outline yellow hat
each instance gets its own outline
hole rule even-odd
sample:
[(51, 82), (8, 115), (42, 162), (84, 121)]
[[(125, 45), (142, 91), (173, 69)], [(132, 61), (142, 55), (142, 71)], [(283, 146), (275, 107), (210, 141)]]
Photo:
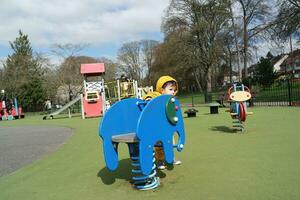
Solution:
[(173, 81), (176, 83), (176, 87), (177, 91), (176, 89), (175, 95), (178, 91), (178, 84), (176, 80), (170, 76), (163, 76), (159, 78), (156, 85), (156, 91), (160, 93), (162, 93), (163, 87), (163, 86), (166, 82)]
[(153, 91), (155, 92), (149, 92), (141, 98), (144, 100), (145, 100), (149, 98), (151, 98), (151, 99), (156, 97), (162, 94), (158, 93), (160, 92)]

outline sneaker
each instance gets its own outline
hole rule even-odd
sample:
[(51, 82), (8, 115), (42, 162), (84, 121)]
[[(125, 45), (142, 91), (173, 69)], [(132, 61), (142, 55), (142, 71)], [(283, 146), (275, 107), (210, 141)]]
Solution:
[(162, 170), (166, 169), (166, 167), (163, 162), (158, 162), (157, 165), (157, 169)]
[(166, 166), (164, 165), (159, 165), (157, 168), (160, 170), (162, 170), (166, 169)]
[(173, 165), (180, 165), (182, 162), (179, 160), (174, 160), (173, 163)]

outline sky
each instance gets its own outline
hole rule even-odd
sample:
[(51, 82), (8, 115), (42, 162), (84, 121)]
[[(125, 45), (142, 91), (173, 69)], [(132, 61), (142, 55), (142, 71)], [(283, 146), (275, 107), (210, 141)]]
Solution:
[[(88, 46), (78, 54), (97, 58), (106, 57), (115, 60), (117, 56), (118, 49), (126, 42), (148, 39), (162, 41), (163, 35), (160, 28), (164, 12), (168, 6), (171, 0), (74, 0), (70, 1), (56, 0), (0, 0), (0, 66), (7, 56), (12, 53), (11, 49), (9, 45), (9, 41), (14, 41), (18, 34), (19, 30), (28, 35), (32, 46), (35, 52), (42, 53), (48, 57), (55, 63), (61, 62), (50, 52), (54, 44), (84, 44)], [(269, 50), (275, 55), (289, 52), (289, 47), (288, 43), (278, 50), (265, 42), (257, 45), (257, 58), (264, 57)], [(294, 47), (300, 46), (294, 44)]]
[(144, 39), (148, 39), (162, 41), (163, 35), (160, 30), (161, 23), (164, 12), (169, 4), (170, 0), (74, 0), (70, 1), (54, 0), (49, 1), (43, 0), (0, 0), (0, 59), (4, 59), (12, 52), (9, 45), (9, 41), (14, 41), (18, 34), (19, 29), (28, 36), (34, 51), (48, 55), (54, 44), (85, 44), (89, 45), (79, 54), (96, 58), (105, 57), (115, 59), (117, 55), (117, 51), (121, 47), (123, 43)]

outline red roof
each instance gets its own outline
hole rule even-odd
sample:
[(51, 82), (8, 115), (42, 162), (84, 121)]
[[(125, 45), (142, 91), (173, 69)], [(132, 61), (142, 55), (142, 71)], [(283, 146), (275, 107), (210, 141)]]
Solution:
[(105, 72), (105, 68), (104, 63), (90, 63), (88, 64), (81, 64), (81, 74), (100, 74)]

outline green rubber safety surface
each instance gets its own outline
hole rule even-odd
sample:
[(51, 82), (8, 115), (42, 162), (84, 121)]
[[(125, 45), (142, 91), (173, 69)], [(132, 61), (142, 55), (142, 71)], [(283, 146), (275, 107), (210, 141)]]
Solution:
[[(118, 200), (124, 199), (135, 200), (158, 200), (162, 199), (183, 200), (195, 199), (216, 200), (284, 200), (300, 200), (300, 162), (299, 155), (300, 125), (299, 121), (300, 107), (248, 107), (254, 114), (249, 116), (245, 124), (245, 130), (242, 134), (233, 130), (232, 125), (232, 120), (226, 108), (219, 108), (219, 115), (210, 115), (208, 106), (196, 107), (198, 111), (197, 117), (189, 118), (184, 118), (184, 122), (186, 134), (186, 141), (183, 151), (179, 153), (175, 150), (175, 158), (182, 161), (182, 165), (177, 165), (158, 172), (161, 184), (157, 189), (149, 191), (139, 191), (133, 188), (130, 183), (131, 177), (131, 164), (127, 145), (119, 144), (119, 168), (114, 172), (109, 171), (105, 166), (102, 142), (98, 135), (99, 118), (94, 118), (83, 120), (77, 117), (49, 120), (42, 120), (40, 116), (29, 116), (21, 120), (7, 121), (0, 121), (0, 127), (33, 126), (60, 126), (72, 128), (74, 132), (69, 140), (54, 152), (37, 161), (6, 176), (0, 177), (0, 200), (68, 200), (72, 199), (97, 200), (107, 199)], [(183, 112), (190, 107), (181, 107)]]

